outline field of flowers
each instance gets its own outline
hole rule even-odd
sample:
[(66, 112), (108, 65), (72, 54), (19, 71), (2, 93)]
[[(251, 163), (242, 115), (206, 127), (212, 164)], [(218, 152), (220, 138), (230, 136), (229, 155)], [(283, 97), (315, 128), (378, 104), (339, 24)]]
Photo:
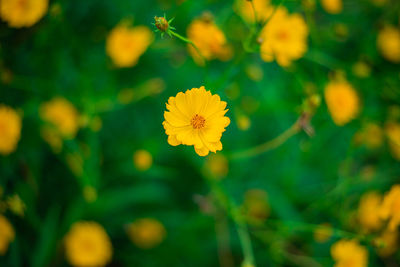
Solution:
[(86, 267), (119, 266), (181, 266), (262, 267), (269, 266), (335, 267), (400, 266), (400, 0), (392, 0), (12, 0), (0, 0), (0, 266), (63, 266)]

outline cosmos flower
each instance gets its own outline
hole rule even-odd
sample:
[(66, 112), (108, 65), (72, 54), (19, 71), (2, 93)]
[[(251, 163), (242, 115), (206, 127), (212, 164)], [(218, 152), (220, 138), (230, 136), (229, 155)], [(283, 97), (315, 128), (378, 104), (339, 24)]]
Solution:
[(143, 171), (147, 170), (151, 167), (153, 162), (153, 158), (151, 154), (146, 150), (138, 150), (134, 152), (133, 157), (133, 161), (134, 165), (138, 170)]
[(152, 42), (154, 38), (154, 34), (148, 27), (144, 26), (129, 27), (127, 23), (121, 23), (114, 28), (109, 34), (107, 38), (106, 45), (106, 51), (108, 55), (112, 60), (115, 66), (122, 68), (127, 67), (131, 67), (137, 64), (140, 57), (146, 51), (148, 47)]
[(217, 94), (213, 95), (203, 87), (197, 88), (192, 88), (184, 93), (180, 92), (174, 97), (170, 97), (166, 105), (167, 111), (163, 112), (165, 120), (163, 124), (165, 131), (168, 136), (168, 143), (173, 146), (182, 145), (193, 145), (197, 154), (201, 156), (206, 156), (210, 151), (214, 152), (222, 150), (221, 136), (225, 129), (230, 123), (230, 119), (224, 116), (227, 111), (226, 107), (227, 103), (221, 100)]
[(319, 225), (318, 226), (314, 231), (313, 236), (315, 241), (319, 243), (324, 243), (328, 241), (332, 236), (334, 231), (329, 223), (323, 223)]
[(216, 25), (211, 18), (201, 18), (195, 20), (188, 26), (187, 33), (188, 38), (195, 44), (200, 51), (201, 55), (196, 50), (192, 45), (188, 44), (188, 49), (190, 54), (198, 65), (204, 65), (203, 59), (208, 60), (218, 59), (224, 61), (229, 60), (232, 56), (232, 52), (231, 48), (227, 42), (226, 38), (223, 32)]
[[(271, 5), (269, 0), (252, 0), (256, 14), (257, 20), (259, 22), (265, 22), (271, 15), (273, 13), (274, 7)], [(235, 11), (248, 23), (254, 23), (254, 19), (255, 17), (254, 12), (251, 1), (245, 0), (236, 0), (234, 6)]]
[(322, 0), (321, 3), (322, 6), (324, 10), (328, 13), (333, 14), (337, 14), (341, 12), (342, 10), (342, 0)]
[(21, 130), (21, 119), (17, 112), (11, 108), (0, 104), (0, 154), (7, 155), (16, 150), (17, 145), (20, 138)]
[(307, 50), (307, 44), (308, 28), (302, 16), (298, 14), (289, 14), (286, 8), (282, 7), (278, 7), (275, 13), (264, 27), (259, 35), (259, 39), (261, 43), (260, 50), (261, 57), (264, 61), (269, 62), (276, 60), (279, 65), (285, 67), (289, 66), (293, 60), (296, 60), (302, 57)]
[(40, 20), (46, 13), (48, 9), (48, 0), (1, 0), (0, 9), (0, 18), (7, 22), (10, 27), (18, 28), (31, 26)]
[(329, 111), (334, 122), (337, 126), (342, 126), (349, 122), (357, 116), (359, 112), (360, 106), (359, 102), (359, 98), (354, 88), (346, 81), (330, 81), (325, 88), (324, 94), (326, 103)]
[(0, 255), (4, 255), (7, 251), (9, 246), (9, 243), (13, 241), (15, 237), (15, 234), (13, 226), (10, 223), (7, 218), (0, 214)]
[(394, 63), (400, 63), (400, 31), (398, 28), (391, 26), (385, 26), (379, 33), (377, 39), (377, 46), (380, 52), (385, 59)]
[(383, 200), (380, 211), (381, 218), (387, 220), (389, 220), (388, 229), (391, 231), (395, 231), (400, 224), (400, 185), (395, 185), (391, 187), (390, 191), (385, 194)]
[(166, 231), (162, 223), (155, 219), (151, 218), (143, 218), (139, 219), (128, 225), (127, 230), (128, 235), (134, 244), (143, 249), (149, 249), (154, 247), (160, 244), (164, 240), (166, 235)]
[(99, 224), (95, 222), (77, 222), (71, 226), (71, 228), (65, 238), (65, 246), (67, 259), (71, 265), (79, 267), (95, 267), (104, 266), (112, 259), (112, 246), (109, 238), (103, 227)]
[(42, 120), (49, 123), (50, 125), (54, 127), (61, 136), (65, 138), (71, 138), (75, 137), (79, 127), (79, 115), (74, 105), (64, 98), (60, 97), (55, 98), (42, 104), (41, 104), (39, 112)]
[(379, 215), (379, 213), (381, 202), (381, 195), (376, 192), (372, 191), (367, 193), (363, 195), (360, 201), (357, 213), (359, 223), (362, 228), (366, 231), (373, 231), (378, 230), (382, 225), (382, 221)]
[(334, 267), (367, 267), (368, 263), (368, 252), (366, 248), (362, 246), (355, 240), (348, 240), (342, 239), (332, 245), (331, 250), (331, 254), (336, 263), (335, 263)]
[(376, 248), (378, 253), (381, 257), (387, 257), (393, 254), (398, 251), (399, 245), (398, 247), (398, 242), (399, 234), (397, 229), (393, 230), (385, 229), (380, 235), (380, 236), (374, 239), (374, 243), (378, 247)]

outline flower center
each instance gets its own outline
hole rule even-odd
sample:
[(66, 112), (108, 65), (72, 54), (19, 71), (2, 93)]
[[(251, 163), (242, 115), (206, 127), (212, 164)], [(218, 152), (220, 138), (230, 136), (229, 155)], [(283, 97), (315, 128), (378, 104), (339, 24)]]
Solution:
[(192, 125), (194, 129), (200, 129), (204, 127), (205, 123), (205, 119), (201, 116), (197, 114), (191, 119), (191, 125)]
[(288, 39), (289, 35), (287, 32), (282, 30), (283, 31), (281, 31), (277, 34), (277, 38), (280, 40), (284, 41)]

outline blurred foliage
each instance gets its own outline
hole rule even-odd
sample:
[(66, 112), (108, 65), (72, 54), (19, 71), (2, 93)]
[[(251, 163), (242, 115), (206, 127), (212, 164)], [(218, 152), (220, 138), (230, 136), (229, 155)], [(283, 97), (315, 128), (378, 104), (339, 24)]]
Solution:
[[(335, 264), (329, 248), (340, 239), (357, 239), (350, 245), (358, 252), (357, 241), (368, 251), (368, 266), (399, 266), (400, 254), (398, 249), (381, 254), (382, 240), (392, 239), (391, 248), (396, 247), (397, 232), (367, 231), (357, 218), (358, 205), (364, 193), (376, 190), (381, 196), (400, 180), (400, 128), (396, 128), (400, 120), (400, 65), (383, 57), (377, 45), (378, 33), (389, 25), (399, 30), (400, 1), (394, 0), (345, 0), (339, 14), (326, 13), (319, 1), (271, 1), (274, 6), (283, 5), (293, 14), (300, 13), (308, 27), (307, 52), (287, 68), (261, 59), (255, 31), (262, 25), (248, 23), (234, 10), (232, 1), (204, 0), (158, 0), (138, 1), (116, 0), (50, 0), (47, 14), (30, 27), (12, 28), (4, 20), (0, 22), (0, 103), (13, 108), (22, 119), (21, 135), (15, 152), (0, 156), (0, 245), (10, 243), (0, 257), (0, 266), (67, 266), (65, 237), (74, 223), (81, 221), (94, 221), (104, 227), (112, 245), (112, 258), (108, 266), (238, 266), (328, 266)], [(186, 44), (178, 38), (154, 34), (154, 40), (133, 67), (117, 68), (106, 52), (107, 35), (124, 20), (135, 26), (143, 25), (154, 31), (154, 17), (166, 13), (177, 33), (185, 37), (188, 26), (195, 18), (210, 16), (225, 35), (232, 51), (232, 59), (225, 61), (213, 60), (200, 67), (191, 57)], [(223, 151), (204, 157), (198, 156), (190, 146), (169, 146), (162, 126), (165, 104), (170, 96), (203, 85), (226, 102), (231, 123), (222, 137)], [(350, 83), (360, 99), (360, 110), (353, 120), (342, 127), (334, 124), (324, 99), (324, 87), (339, 76)], [(59, 97), (67, 100), (76, 114), (76, 133), (64, 135), (47, 130), (49, 123), (42, 114), (43, 105)], [(7, 218), (15, 232), (15, 239), (7, 227), (2, 218)], [(379, 207), (371, 206), (365, 213), (380, 214)], [(132, 227), (140, 220), (150, 220), (153, 224)], [(139, 236), (134, 233), (144, 229)], [(60, 114), (65, 116), (67, 107)]]

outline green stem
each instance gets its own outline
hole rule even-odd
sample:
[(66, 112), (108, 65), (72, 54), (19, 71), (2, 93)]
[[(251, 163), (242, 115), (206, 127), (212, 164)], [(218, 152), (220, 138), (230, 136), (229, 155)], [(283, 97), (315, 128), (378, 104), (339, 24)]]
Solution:
[(252, 266), (255, 266), (254, 256), (250, 237), (247, 227), (247, 226), (241, 219), (239, 220), (235, 220), (235, 224), (238, 234), (239, 238), (242, 248), (244, 255), (244, 263), (248, 264)]
[(298, 122), (297, 120), (291, 127), (273, 139), (268, 141), (264, 143), (248, 149), (241, 151), (235, 152), (230, 155), (230, 158), (234, 160), (246, 158), (253, 157), (266, 152), (270, 150), (274, 149), (278, 147), (284, 143), (289, 139), (296, 134), (301, 131), (301, 127)]
[(205, 177), (208, 182), (212, 192), (215, 198), (218, 203), (230, 216), (235, 224), (238, 234), (244, 257), (244, 262), (251, 265), (255, 267), (255, 263), (253, 250), (250, 237), (247, 226), (241, 213), (240, 209), (220, 185), (219, 183), (215, 181), (210, 177)]

